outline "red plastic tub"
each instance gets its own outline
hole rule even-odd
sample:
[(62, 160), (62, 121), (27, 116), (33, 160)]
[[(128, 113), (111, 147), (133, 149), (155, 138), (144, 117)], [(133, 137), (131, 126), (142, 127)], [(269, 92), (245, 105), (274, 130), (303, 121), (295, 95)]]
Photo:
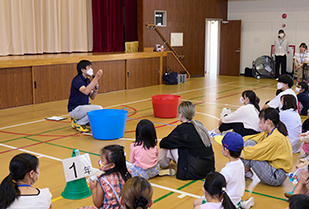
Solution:
[(156, 95), (152, 96), (152, 100), (154, 115), (155, 117), (164, 118), (173, 118), (177, 117), (177, 109), (179, 105), (181, 100), (181, 96), (169, 94), (165, 94), (161, 95)]

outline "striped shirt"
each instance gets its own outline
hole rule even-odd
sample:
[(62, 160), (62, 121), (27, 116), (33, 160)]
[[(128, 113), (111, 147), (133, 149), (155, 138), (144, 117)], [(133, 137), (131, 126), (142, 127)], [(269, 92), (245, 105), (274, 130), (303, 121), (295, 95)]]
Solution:
[(298, 65), (300, 65), (305, 62), (307, 62), (305, 63), (309, 62), (309, 53), (305, 51), (304, 53), (296, 52), (293, 58), (296, 60)]
[(108, 175), (105, 175), (99, 179), (99, 182), (103, 191), (104, 195), (103, 204), (101, 208), (107, 209), (111, 208), (116, 209), (121, 208), (119, 204), (116, 196), (112, 188), (102, 179), (104, 178), (112, 185), (118, 196), (119, 196), (120, 193), (125, 183), (120, 173), (118, 171), (117, 173), (113, 173)]

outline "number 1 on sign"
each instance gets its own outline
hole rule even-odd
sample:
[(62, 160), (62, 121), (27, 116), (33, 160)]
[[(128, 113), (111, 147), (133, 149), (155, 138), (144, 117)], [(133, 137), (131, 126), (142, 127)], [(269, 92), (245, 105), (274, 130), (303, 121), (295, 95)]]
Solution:
[(69, 167), (69, 169), (73, 168), (74, 170), (75, 179), (76, 177), (77, 179), (77, 174), (75, 164), (75, 163), (74, 161), (71, 167)]

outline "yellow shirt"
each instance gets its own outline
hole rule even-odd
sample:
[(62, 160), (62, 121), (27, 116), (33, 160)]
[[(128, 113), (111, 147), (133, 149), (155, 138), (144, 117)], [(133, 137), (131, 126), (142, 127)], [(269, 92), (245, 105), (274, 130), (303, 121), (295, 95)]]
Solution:
[(268, 161), (271, 166), (277, 169), (283, 169), (286, 173), (291, 172), (293, 160), (293, 156), (291, 144), (287, 136), (285, 136), (278, 131), (278, 129), (275, 129), (272, 134), (267, 137), (268, 132), (264, 132), (254, 135), (246, 136), (242, 139), (245, 141), (249, 139), (254, 140), (257, 144), (251, 147), (245, 147), (242, 152), (243, 158), (249, 160)]

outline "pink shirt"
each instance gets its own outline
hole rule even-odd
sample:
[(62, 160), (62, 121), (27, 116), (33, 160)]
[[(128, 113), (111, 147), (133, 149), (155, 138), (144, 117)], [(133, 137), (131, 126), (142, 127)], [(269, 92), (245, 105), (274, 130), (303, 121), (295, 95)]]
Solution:
[(132, 143), (130, 146), (131, 151), (130, 156), (130, 163), (135, 163), (136, 166), (144, 169), (148, 169), (153, 167), (157, 164), (158, 160), (158, 150), (157, 146), (153, 147), (151, 147), (148, 151), (147, 147), (145, 150), (143, 147), (143, 145), (138, 146), (134, 146), (135, 144), (136, 143)]
[(302, 147), (303, 151), (308, 155), (309, 155), (309, 143), (304, 143)]

